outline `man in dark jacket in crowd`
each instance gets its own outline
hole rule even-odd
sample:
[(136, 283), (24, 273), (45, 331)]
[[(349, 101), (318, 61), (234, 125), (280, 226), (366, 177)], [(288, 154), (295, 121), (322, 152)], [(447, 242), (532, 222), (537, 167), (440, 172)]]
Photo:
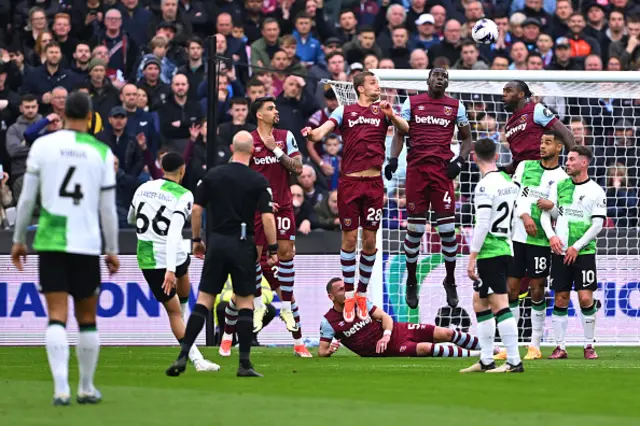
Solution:
[(109, 125), (105, 126), (105, 130), (96, 135), (97, 139), (108, 145), (114, 154), (120, 161), (122, 170), (136, 178), (141, 172), (144, 166), (144, 159), (141, 151), (135, 138), (125, 131), (127, 120), (127, 111), (121, 106), (114, 106), (110, 112), (109, 117)]
[(306, 126), (307, 121), (312, 114), (320, 108), (314, 96), (310, 95), (302, 90), (306, 82), (300, 77), (290, 76), (285, 79), (282, 92), (276, 99), (276, 106), (279, 112), (280, 120), (278, 127), (282, 129), (288, 129), (294, 134), (300, 150), (304, 156), (307, 156), (306, 140), (301, 133), (301, 129)]
[(158, 110), (161, 132), (162, 144), (168, 146), (170, 150), (183, 153), (190, 137), (190, 128), (200, 123), (204, 115), (199, 102), (187, 98), (189, 87), (187, 77), (179, 73), (173, 77), (171, 88), (172, 92), (172, 96), (168, 97)]
[(137, 140), (138, 135), (143, 134), (146, 142), (154, 157), (160, 146), (160, 138), (157, 129), (160, 127), (156, 121), (156, 116), (137, 107), (137, 87), (132, 84), (127, 84), (121, 89), (120, 98), (122, 105), (127, 113), (127, 122), (125, 130), (128, 134), (135, 136)]

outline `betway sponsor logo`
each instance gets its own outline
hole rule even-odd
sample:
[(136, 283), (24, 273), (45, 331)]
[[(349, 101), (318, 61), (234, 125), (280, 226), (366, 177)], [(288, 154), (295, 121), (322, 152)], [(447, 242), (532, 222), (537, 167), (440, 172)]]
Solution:
[(381, 121), (379, 118), (368, 118), (361, 116), (360, 115), (357, 119), (351, 120), (347, 120), (348, 122), (349, 127), (354, 127), (355, 125), (362, 124), (370, 124), (375, 126), (379, 126)]
[(506, 132), (506, 138), (508, 138), (512, 136), (516, 133), (520, 131), (524, 131), (526, 129), (527, 125), (527, 123), (522, 123), (510, 129)]
[(449, 120), (432, 116), (416, 116), (415, 118), (415, 122), (419, 124), (430, 124), (437, 125), (445, 127), (449, 126), (451, 122), (451, 120)]
[(274, 156), (270, 156), (258, 158), (259, 157), (253, 157), (255, 165), (265, 165), (274, 164), (278, 163), (278, 159)]
[(365, 320), (363, 320), (356, 323), (348, 330), (343, 333), (345, 337), (349, 337), (353, 335), (360, 330), (364, 328), (369, 324), (373, 321), (372, 320), (370, 316)]

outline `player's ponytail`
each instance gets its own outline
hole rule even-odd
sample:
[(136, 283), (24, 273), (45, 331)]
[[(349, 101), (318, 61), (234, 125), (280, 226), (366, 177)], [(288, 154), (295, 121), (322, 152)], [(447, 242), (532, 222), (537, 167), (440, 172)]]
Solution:
[(531, 98), (533, 95), (528, 86), (524, 81), (520, 80), (514, 80), (519, 86), (520, 90), (525, 93), (524, 94), (526, 99)]

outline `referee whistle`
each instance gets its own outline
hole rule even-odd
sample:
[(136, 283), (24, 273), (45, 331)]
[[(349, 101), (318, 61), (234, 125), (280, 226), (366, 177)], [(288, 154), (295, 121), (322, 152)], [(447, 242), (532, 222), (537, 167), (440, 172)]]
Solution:
[(247, 232), (246, 227), (246, 223), (242, 222), (244, 223), (241, 223), (241, 237), (240, 235), (241, 240), (246, 240)]

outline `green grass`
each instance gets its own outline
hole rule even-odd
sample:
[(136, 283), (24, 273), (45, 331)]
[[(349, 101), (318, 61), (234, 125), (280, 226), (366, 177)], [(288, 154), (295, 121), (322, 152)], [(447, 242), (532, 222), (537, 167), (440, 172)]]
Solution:
[[(527, 362), (525, 374), (499, 375), (475, 374), (461, 375), (458, 370), (471, 364), (473, 359), (363, 359), (342, 353), (331, 359), (295, 359), (289, 349), (255, 349), (252, 356), (257, 370), (265, 374), (263, 379), (240, 379), (235, 377), (237, 349), (229, 360), (217, 357), (217, 348), (203, 348), (204, 355), (223, 366), (219, 373), (197, 373), (189, 366), (187, 373), (179, 378), (167, 378), (163, 373), (177, 353), (177, 348), (138, 347), (118, 348), (102, 348), (96, 381), (104, 396), (103, 404), (93, 406), (51, 407), (52, 385), (44, 348), (0, 348), (0, 424), (9, 426), (50, 425), (78, 426), (179, 425), (294, 425), (298, 426), (377, 425), (471, 426), (496, 425), (617, 425), (640, 425), (640, 410), (637, 387), (640, 382), (640, 348), (597, 348), (601, 360), (585, 361), (580, 348), (569, 348), (570, 360)], [(71, 370), (72, 390), (77, 386), (77, 368), (73, 349)]]

